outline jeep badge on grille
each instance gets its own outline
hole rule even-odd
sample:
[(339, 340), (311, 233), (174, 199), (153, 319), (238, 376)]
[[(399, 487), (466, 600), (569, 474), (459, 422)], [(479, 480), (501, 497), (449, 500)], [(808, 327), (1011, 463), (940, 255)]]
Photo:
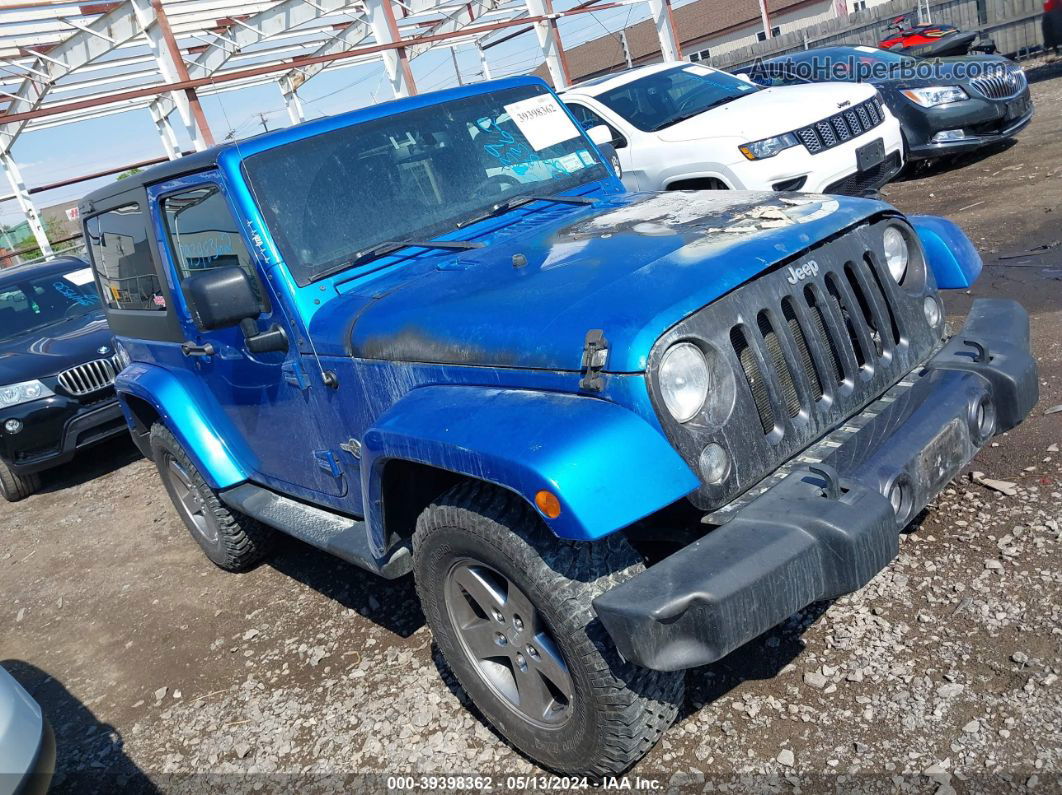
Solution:
[(819, 266), (815, 260), (810, 260), (803, 265), (797, 268), (790, 266), (788, 268), (789, 274), (786, 281), (794, 285), (810, 276), (816, 276), (819, 271)]

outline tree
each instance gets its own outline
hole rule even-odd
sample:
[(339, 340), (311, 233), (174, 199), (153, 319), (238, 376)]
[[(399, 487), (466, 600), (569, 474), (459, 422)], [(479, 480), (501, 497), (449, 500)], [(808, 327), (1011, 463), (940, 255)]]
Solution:
[(142, 173), (143, 169), (139, 168), (132, 168), (117, 175), (116, 180), (122, 180), (129, 177)]
[[(24, 262), (34, 260), (43, 256), (35, 237), (30, 233), (17, 242), (15, 249), (23, 252), (20, 256)], [(50, 241), (55, 241), (65, 236), (61, 221), (55, 217), (44, 219), (45, 234)]]

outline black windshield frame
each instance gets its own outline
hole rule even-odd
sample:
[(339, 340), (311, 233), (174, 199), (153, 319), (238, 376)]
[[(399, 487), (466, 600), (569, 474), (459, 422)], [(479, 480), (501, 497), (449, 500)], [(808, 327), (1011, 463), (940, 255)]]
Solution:
[[(342, 127), (286, 143), (244, 158), (240, 171), (289, 270), (300, 287), (344, 269), (344, 264), (387, 240), (428, 240), (459, 229), (464, 221), (479, 216), (500, 202), (519, 197), (550, 196), (579, 188), (611, 176), (584, 131), (545, 86), (528, 84), (418, 107)], [(573, 127), (571, 137), (536, 150), (503, 108), (511, 103), (550, 96)], [(335, 176), (336, 169), (367, 176), (360, 191), (350, 186), (359, 181)], [(482, 191), (464, 182), (491, 183)], [(319, 244), (326, 229), (332, 238)]]

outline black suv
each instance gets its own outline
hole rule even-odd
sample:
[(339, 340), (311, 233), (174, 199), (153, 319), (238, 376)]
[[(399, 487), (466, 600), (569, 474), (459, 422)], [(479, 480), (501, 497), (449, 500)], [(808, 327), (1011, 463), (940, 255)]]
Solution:
[(125, 420), (114, 394), (113, 381), (121, 367), (112, 348), (111, 335), (89, 267), (80, 259), (65, 256), (39, 265), (17, 267), (0, 271), (0, 494), (9, 501), (21, 500), (39, 488), (39, 471), (69, 461), (78, 449), (126, 431)]

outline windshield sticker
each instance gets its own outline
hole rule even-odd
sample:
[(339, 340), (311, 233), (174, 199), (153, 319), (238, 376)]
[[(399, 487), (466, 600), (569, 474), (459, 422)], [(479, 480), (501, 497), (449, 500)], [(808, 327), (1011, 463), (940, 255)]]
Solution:
[(588, 150), (582, 149), (584, 150), (578, 150), (577, 154), (584, 166), (588, 167), (593, 165), (594, 161), (592, 156)]
[(540, 151), (556, 144), (579, 136), (579, 130), (556, 99), (549, 93), (506, 105), (504, 109), (535, 151)]
[(53, 288), (63, 296), (73, 303), (83, 306), (95, 306), (98, 302), (98, 297), (94, 294), (83, 294), (69, 285), (61, 281), (57, 281), (53, 283)]
[(83, 286), (89, 283), (93, 280), (91, 269), (87, 267), (63, 275), (63, 278), (77, 286)]

